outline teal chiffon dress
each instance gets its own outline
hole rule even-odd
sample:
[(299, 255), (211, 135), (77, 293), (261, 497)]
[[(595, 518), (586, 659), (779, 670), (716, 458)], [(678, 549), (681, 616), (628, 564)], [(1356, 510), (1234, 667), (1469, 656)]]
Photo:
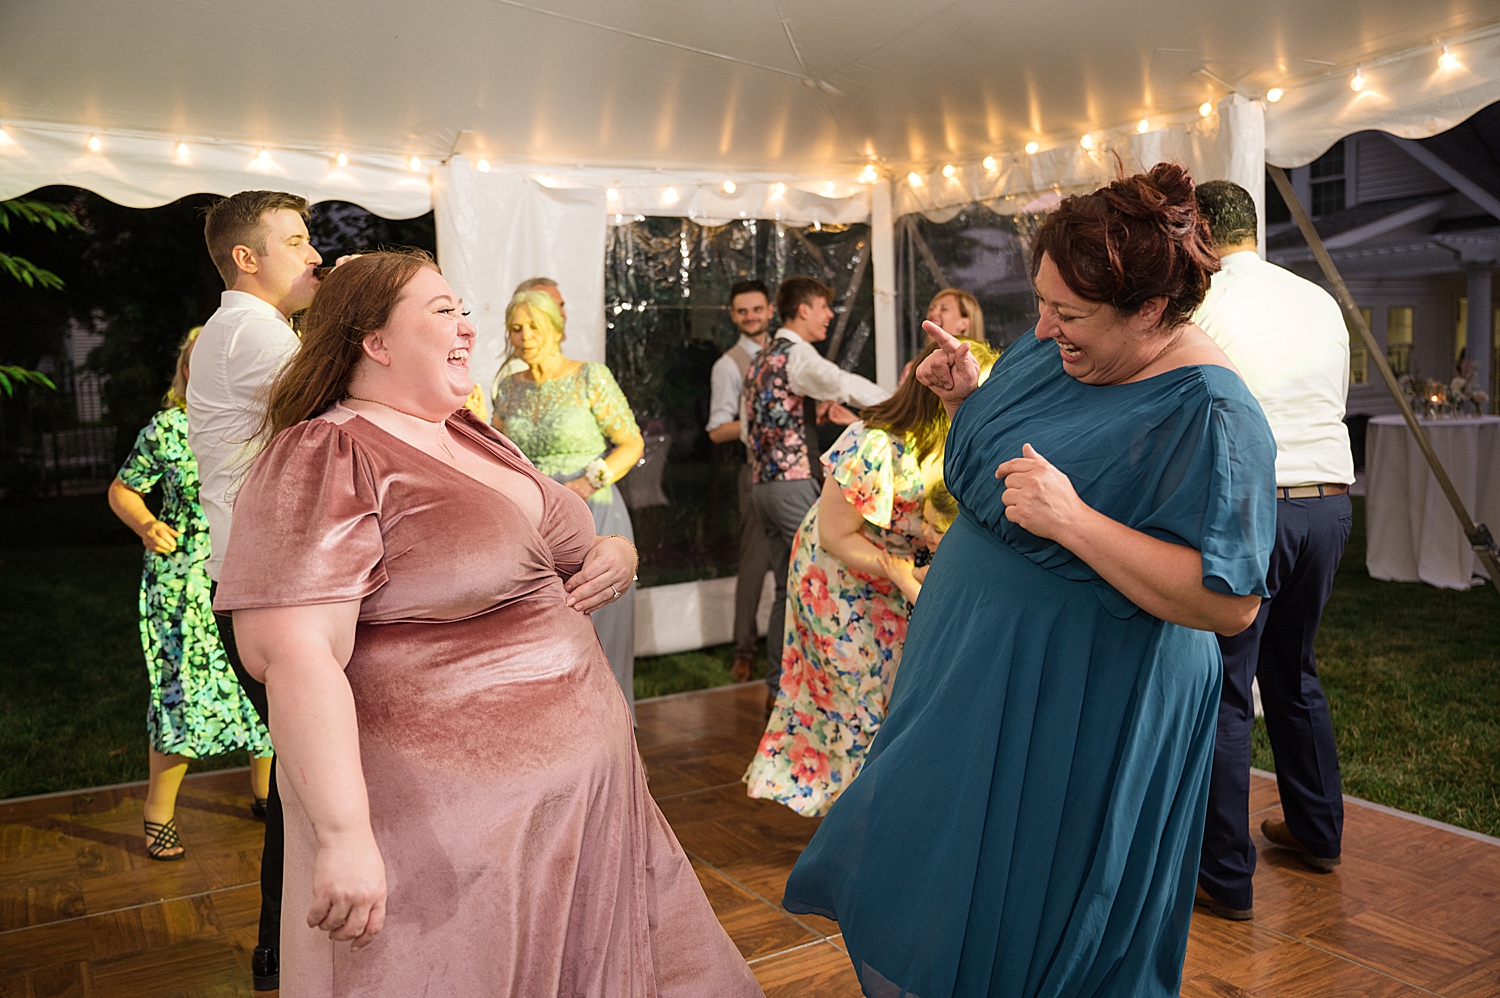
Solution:
[(947, 443), (945, 477), (962, 510), (935, 557), (913, 615), (891, 708), (860, 774), (838, 799), (789, 877), (784, 903), (789, 910), (837, 919), (866, 995), (875, 998), (1177, 996), (1185, 953), (1213, 752), (1222, 667), (1216, 636), (1159, 620), (1136, 607), (1071, 552), (1006, 520), (995, 468), (1029, 443), (1068, 476), (1082, 499), (1103, 514), (1155, 537), (1201, 551), (1205, 586), (1222, 594), (1262, 594), (1274, 532), (1274, 441), (1259, 406), (1232, 369), (1195, 365), (1122, 386), (1089, 386), (1064, 373), (1056, 346), (1028, 336), (1007, 351), (990, 378), (957, 411)]

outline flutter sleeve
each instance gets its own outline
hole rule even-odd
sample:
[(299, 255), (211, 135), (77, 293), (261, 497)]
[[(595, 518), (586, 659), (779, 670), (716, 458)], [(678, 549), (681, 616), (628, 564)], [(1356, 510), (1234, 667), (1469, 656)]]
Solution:
[(139, 431), (134, 447), (117, 473), (117, 478), (127, 487), (139, 493), (149, 493), (165, 472), (167, 463), (162, 452), (166, 430), (159, 416), (154, 416), (152, 420)]
[(332, 422), (315, 418), (285, 430), (256, 460), (236, 498), (230, 538), (215, 601), (215, 610), (308, 605), (363, 600), (387, 582), (378, 493), (374, 471), (353, 438)]
[(1274, 464), (1276, 453), (1274, 438), (1259, 407), (1236, 399), (1216, 399), (1209, 412), (1208, 440), (1211, 464), (1207, 478), (1208, 493), (1200, 544), (1204, 587), (1222, 594), (1267, 596), (1266, 577), (1270, 554), (1275, 541), (1276, 521)]
[(856, 422), (847, 428), (822, 458), (825, 475), (838, 484), (846, 501), (868, 522), (883, 529), (890, 529), (896, 491), (896, 456), (888, 433), (883, 430), (866, 428), (863, 422)]
[(588, 373), (589, 406), (604, 436), (615, 444), (642, 435), (629, 404), (613, 375), (604, 364), (592, 363)]

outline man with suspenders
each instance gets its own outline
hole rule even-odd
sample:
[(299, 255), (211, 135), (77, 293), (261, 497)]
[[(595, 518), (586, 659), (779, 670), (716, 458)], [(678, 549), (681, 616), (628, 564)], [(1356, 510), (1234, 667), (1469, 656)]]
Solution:
[[(765, 347), (771, 314), (769, 292), (765, 284), (757, 279), (735, 283), (730, 290), (730, 319), (741, 334), (736, 344), (723, 354), (711, 370), (710, 416), (706, 427), (710, 439), (717, 444), (740, 439), (739, 404), (744, 378), (755, 356)], [(731, 674), (737, 682), (749, 681), (757, 637), (756, 616), (768, 563), (765, 535), (751, 499), (751, 470), (748, 463), (741, 466), (738, 476), (738, 500), (740, 517), (739, 566), (736, 588), (734, 631), (735, 653)]]

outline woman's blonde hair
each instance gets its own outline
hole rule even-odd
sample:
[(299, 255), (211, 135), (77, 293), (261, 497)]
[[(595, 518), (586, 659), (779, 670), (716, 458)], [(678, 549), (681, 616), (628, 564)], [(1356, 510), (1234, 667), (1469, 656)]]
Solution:
[(943, 481), (937, 481), (924, 495), (924, 506), (930, 506), (933, 514), (932, 525), (941, 533), (945, 533), (957, 518), (959, 510), (956, 500), (948, 490)]
[(180, 345), (172, 382), (163, 399), (163, 408), (175, 407), (185, 409), (189, 359), (196, 341), (203, 328), (200, 324), (190, 329)]
[(970, 328), (962, 334), (966, 338), (981, 341), (985, 340), (982, 308), (976, 298), (968, 292), (957, 288), (950, 287), (939, 290), (929, 302), (928, 312), (942, 297), (951, 296), (956, 299), (961, 316), (970, 319)]
[[(907, 374), (891, 397), (863, 410), (862, 417), (867, 428), (885, 430), (888, 434), (904, 436), (920, 463), (935, 453), (941, 453), (949, 427), (949, 419), (946, 409), (932, 389), (917, 379), (916, 370), (929, 355), (939, 348), (935, 340), (929, 340), (912, 360)], [(968, 344), (972, 355), (983, 369), (992, 366), (998, 357), (997, 352), (986, 342), (964, 336), (957, 339)]]
[(505, 333), (508, 345), (507, 349), (506, 362), (514, 357), (514, 345), (510, 340), (510, 329), (513, 316), (518, 309), (525, 308), (534, 318), (539, 312), (557, 334), (559, 343), (566, 340), (565, 321), (554, 299), (544, 291), (533, 289), (516, 293), (507, 305), (504, 317)]
[(386, 326), (408, 283), (425, 267), (440, 272), (431, 256), (422, 250), (384, 251), (362, 255), (335, 268), (323, 281), (303, 320), (300, 347), (270, 387), (266, 416), (258, 436), (267, 441), (292, 425), (319, 415), (332, 404), (348, 396), (348, 386), (363, 354), (363, 337)]

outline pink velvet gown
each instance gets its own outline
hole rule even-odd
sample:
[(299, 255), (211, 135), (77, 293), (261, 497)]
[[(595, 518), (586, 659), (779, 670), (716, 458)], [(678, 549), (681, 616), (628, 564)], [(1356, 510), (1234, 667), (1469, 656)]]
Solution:
[(537, 483), (545, 506), (539, 529), (504, 495), (430, 457), (339, 405), (283, 432), (257, 460), (236, 501), (233, 533), (217, 595), (218, 610), (362, 600), (354, 651), (346, 671), (354, 695), (373, 829), (386, 865), (389, 911), (383, 932), (358, 954), (306, 925), (316, 850), (313, 828), (292, 784), (280, 780), (287, 824), (280, 988), (283, 998), (453, 996), (701, 997), (762, 995), (746, 963), (716, 920), (687, 858), (650, 795), (636, 755), (630, 714), (587, 616), (564, 606), (563, 580), (579, 569), (594, 540), (593, 519), (583, 499), (535, 470), (505, 438), (460, 410), (447, 424)]

